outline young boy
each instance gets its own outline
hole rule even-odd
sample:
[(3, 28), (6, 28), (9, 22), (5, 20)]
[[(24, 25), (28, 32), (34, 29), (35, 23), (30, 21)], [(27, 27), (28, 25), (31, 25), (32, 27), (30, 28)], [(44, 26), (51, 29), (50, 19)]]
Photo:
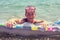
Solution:
[(40, 20), (36, 20), (34, 19), (36, 15), (35, 10), (37, 9), (33, 6), (27, 6), (25, 9), (25, 14), (26, 18), (14, 20), (14, 22), (8, 21), (6, 24), (7, 27), (11, 27), (16, 24), (21, 24), (25, 22), (29, 22), (34, 24), (37, 23), (42, 23), (46, 25), (44, 26), (48, 25), (44, 23), (46, 23), (46, 21)]

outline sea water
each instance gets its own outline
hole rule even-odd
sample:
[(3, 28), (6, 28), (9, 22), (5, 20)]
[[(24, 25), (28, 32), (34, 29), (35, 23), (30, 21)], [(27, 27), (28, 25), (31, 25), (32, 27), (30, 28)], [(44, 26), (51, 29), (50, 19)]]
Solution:
[(11, 16), (15, 16), (20, 18), (24, 18), (25, 16), (24, 15), (25, 11), (25, 7), (29, 5), (35, 6), (36, 8), (36, 19), (45, 20), (54, 22), (60, 19), (60, 0), (0, 0), (0, 21), (1, 19), (0, 23), (4, 21), (1, 20), (5, 20), (5, 21), (9, 19)]

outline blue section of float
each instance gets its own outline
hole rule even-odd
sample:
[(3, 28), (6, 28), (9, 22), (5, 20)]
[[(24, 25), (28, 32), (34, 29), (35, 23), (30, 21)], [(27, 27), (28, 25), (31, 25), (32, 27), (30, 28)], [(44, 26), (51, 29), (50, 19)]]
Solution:
[(19, 25), (17, 25), (16, 28), (23, 28), (23, 26)]
[(22, 27), (26, 30), (31, 30), (31, 27), (30, 26), (26, 27), (28, 26), (24, 26)]
[(60, 25), (60, 21), (58, 21), (57, 24)]

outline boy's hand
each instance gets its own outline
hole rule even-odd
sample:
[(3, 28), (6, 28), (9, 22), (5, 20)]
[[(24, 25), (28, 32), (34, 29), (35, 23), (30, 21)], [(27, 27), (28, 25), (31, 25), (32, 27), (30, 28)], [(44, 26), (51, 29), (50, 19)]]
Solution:
[(46, 21), (44, 21), (39, 24), (43, 27), (48, 27), (49, 23)]
[(15, 25), (16, 25), (16, 22), (7, 21), (9, 22), (6, 23), (6, 27), (11, 28)]

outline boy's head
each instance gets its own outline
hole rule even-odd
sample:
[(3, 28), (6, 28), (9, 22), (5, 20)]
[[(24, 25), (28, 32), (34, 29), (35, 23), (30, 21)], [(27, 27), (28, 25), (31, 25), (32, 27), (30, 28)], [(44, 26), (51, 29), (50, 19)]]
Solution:
[(26, 16), (29, 21), (30, 19), (30, 21), (34, 19), (36, 15), (35, 10), (37, 9), (33, 6), (27, 6), (25, 9), (25, 16)]

